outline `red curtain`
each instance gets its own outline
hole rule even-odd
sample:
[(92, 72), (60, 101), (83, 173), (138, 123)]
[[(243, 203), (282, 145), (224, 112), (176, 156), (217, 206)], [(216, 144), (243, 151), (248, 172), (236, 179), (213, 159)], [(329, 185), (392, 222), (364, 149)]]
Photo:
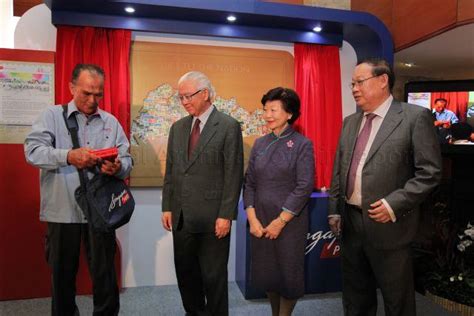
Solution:
[(431, 107), (433, 110), (434, 106), (435, 100), (439, 98), (443, 98), (447, 100), (447, 104), (446, 109), (450, 110), (450, 111), (454, 112), (459, 119), (464, 122), (466, 119), (466, 114), (468, 105), (469, 97), (469, 92), (431, 92)]
[(56, 91), (56, 103), (61, 104), (71, 101), (71, 95), (68, 84), (70, 82), (72, 70), (77, 63), (87, 63), (96, 64), (103, 68), (105, 73), (104, 97), (100, 104), (102, 109), (114, 115), (120, 122), (126, 134), (130, 136), (130, 85), (129, 62), (131, 39), (131, 30), (109, 29), (89, 27), (58, 26), (57, 32), (56, 65), (55, 73), (56, 81), (55, 87)]
[(342, 124), (342, 105), (339, 48), (334, 46), (327, 46), (297, 43), (294, 48), (295, 56), (295, 84), (296, 90), (301, 100), (301, 116), (295, 123), (296, 129), (313, 141), (315, 153), (316, 168), (315, 181), (316, 188), (329, 187), (331, 180), (333, 161)]

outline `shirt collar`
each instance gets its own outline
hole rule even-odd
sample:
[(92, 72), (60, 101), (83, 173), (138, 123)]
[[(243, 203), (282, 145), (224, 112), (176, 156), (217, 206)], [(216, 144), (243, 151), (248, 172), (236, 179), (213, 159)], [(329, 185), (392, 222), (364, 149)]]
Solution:
[(214, 107), (212, 104), (207, 110), (200, 115), (196, 117), (195, 115), (193, 118), (193, 123), (192, 121), (193, 125), (197, 118), (198, 119), (199, 119), (201, 123), (200, 127), (204, 126), (209, 118), (209, 117), (214, 109)]
[[(393, 96), (391, 95), (389, 95), (389, 96), (380, 106), (375, 109), (372, 113), (375, 114), (383, 119), (386, 115), (388, 111), (393, 100)], [(369, 115), (369, 112), (365, 112), (364, 115), (365, 117), (368, 113)]]
[(289, 136), (295, 132), (291, 125), (289, 123), (285, 128), (280, 134), (278, 137), (274, 132), (270, 133), (277, 139), (285, 138)]
[[(71, 114), (75, 112), (80, 113), (81, 113), (78, 109), (73, 99), (68, 104), (68, 116), (69, 118)], [(97, 108), (97, 111), (93, 114), (89, 116), (99, 116), (102, 120), (106, 119), (104, 117), (104, 111), (103, 111), (99, 108)]]

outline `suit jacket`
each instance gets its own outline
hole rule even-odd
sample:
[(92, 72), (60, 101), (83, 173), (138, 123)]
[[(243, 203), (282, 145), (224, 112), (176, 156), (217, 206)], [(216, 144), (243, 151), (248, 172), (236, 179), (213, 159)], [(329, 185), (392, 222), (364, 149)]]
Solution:
[[(392, 249), (407, 246), (413, 239), (417, 230), (419, 219), (419, 205), (438, 184), (441, 178), (441, 156), (439, 144), (433, 128), (433, 117), (429, 110), (415, 105), (393, 101), (374, 140), (367, 157), (362, 172), (362, 213), (367, 242), (380, 249)], [(344, 120), (343, 126), (336, 154), (330, 191), (329, 214), (338, 214), (342, 215), (343, 235), (344, 240), (345, 203), (347, 177), (357, 137), (362, 119), (364, 113), (355, 113)], [(378, 223), (368, 217), (369, 205), (381, 198), (385, 199), (394, 211), (397, 219), (395, 223)]]
[(214, 109), (204, 127), (192, 156), (188, 160), (188, 145), (192, 122), (192, 116), (185, 117), (174, 123), (171, 128), (168, 141), (166, 168), (163, 191), (162, 204), (162, 211), (172, 211), (173, 229), (177, 227), (181, 215), (185, 229), (191, 232), (214, 232), (216, 218), (236, 219), (237, 208), (243, 177), (243, 144), (240, 124), (233, 118)]

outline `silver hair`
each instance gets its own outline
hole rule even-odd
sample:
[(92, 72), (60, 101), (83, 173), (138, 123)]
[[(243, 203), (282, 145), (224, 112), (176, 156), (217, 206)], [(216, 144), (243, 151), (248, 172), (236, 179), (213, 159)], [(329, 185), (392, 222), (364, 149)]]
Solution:
[(216, 94), (215, 89), (208, 77), (203, 73), (198, 71), (190, 71), (182, 76), (179, 80), (178, 85), (186, 81), (191, 81), (197, 84), (197, 89), (204, 89), (208, 90), (209, 94), (209, 100), (211, 103), (214, 99)]

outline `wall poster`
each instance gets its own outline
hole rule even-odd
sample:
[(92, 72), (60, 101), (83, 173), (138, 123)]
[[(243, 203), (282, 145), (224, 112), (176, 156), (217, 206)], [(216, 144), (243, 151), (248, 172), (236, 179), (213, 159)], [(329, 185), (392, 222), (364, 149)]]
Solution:
[(177, 81), (185, 73), (192, 70), (202, 71), (208, 76), (216, 89), (216, 99), (214, 103), (217, 109), (237, 119), (241, 124), (244, 141), (245, 162), (247, 162), (253, 141), (266, 133), (262, 116), (261, 96), (270, 89), (279, 86), (294, 88), (294, 57), (286, 51), (194, 45), (142, 42), (134, 42), (132, 46), (131, 63), (131, 89), (132, 93), (131, 124), (132, 133), (131, 138), (131, 150), (135, 165), (131, 175), (131, 185), (139, 187), (152, 186), (162, 186), (165, 166), (167, 140), (170, 127), (174, 122), (187, 115), (177, 96)]
[(41, 63), (17, 61), (10, 61), (0, 60), (0, 143), (23, 143), (24, 138), (31, 128), (31, 126), (40, 113), (49, 105), (54, 104), (54, 64), (50, 63)]

